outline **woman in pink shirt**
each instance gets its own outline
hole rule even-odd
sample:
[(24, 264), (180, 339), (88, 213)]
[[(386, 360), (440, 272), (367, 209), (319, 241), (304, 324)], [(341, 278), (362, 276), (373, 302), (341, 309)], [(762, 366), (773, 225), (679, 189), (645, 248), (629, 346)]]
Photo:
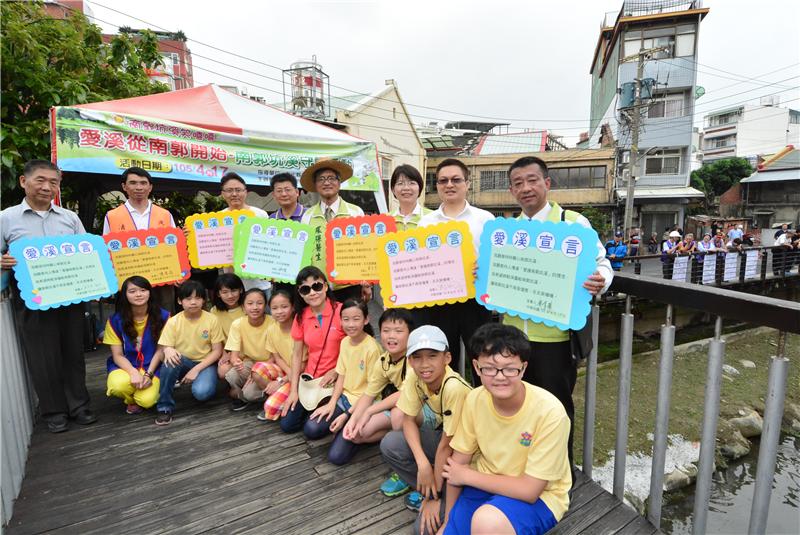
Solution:
[[(302, 428), (314, 407), (306, 408), (299, 402), (299, 381), (308, 381), (321, 378), (318, 386), (322, 388), (331, 387), (337, 379), (335, 369), (338, 359), (340, 344), (345, 335), (342, 329), (339, 311), (341, 306), (334, 298), (333, 292), (323, 272), (314, 266), (308, 266), (299, 271), (296, 281), (299, 298), (295, 307), (297, 311), (291, 331), (294, 342), (292, 362), (291, 393), (284, 406), (280, 423), (281, 429), (287, 433), (297, 432)], [(304, 347), (308, 347), (308, 359), (301, 375), (301, 365)]]

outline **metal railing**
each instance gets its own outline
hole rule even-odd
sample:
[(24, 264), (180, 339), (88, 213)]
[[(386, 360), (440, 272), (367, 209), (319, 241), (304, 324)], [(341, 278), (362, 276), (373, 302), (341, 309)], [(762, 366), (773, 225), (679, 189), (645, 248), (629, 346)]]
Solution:
[[(617, 272), (610, 290), (626, 294), (626, 307), (622, 315), (613, 492), (619, 499), (623, 499), (624, 493), (632, 364), (633, 317), (631, 310), (633, 296), (666, 304), (666, 317), (661, 329), (661, 337), (656, 414), (648, 512), (648, 518), (656, 527), (660, 527), (673, 365), (675, 332), (673, 321), (674, 307), (683, 307), (702, 311), (716, 316), (714, 337), (709, 344), (702, 433), (695, 492), (693, 534), (705, 534), (714, 463), (725, 341), (721, 339), (723, 319), (745, 321), (750, 324), (775, 328), (778, 332), (777, 354), (771, 358), (763, 427), (750, 520), (749, 533), (764, 533), (770, 501), (786, 388), (788, 360), (785, 356), (786, 333), (800, 333), (800, 303), (706, 286)], [(597, 383), (597, 358), (599, 307), (595, 302), (592, 309), (594, 347), (587, 362), (586, 379), (583, 470), (590, 478), (592, 473)]]
[(2, 503), (0, 510), (0, 525), (4, 526), (12, 517), (13, 503), (18, 495), (23, 480), (28, 449), (33, 430), (35, 410), (33, 390), (30, 385), (26, 366), (16, 332), (11, 302), (6, 296), (0, 296), (0, 355), (2, 359), (0, 363), (0, 407), (2, 414), (2, 485), (1, 489)]

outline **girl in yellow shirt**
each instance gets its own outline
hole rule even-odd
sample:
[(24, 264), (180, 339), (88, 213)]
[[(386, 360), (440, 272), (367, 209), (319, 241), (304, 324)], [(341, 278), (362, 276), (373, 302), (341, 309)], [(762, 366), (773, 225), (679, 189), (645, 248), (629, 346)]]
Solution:
[(381, 351), (379, 346), (373, 337), (373, 332), (369, 322), (367, 305), (361, 300), (349, 299), (343, 302), (340, 313), (342, 328), (346, 336), (341, 342), (339, 355), (335, 369), (338, 375), (331, 398), (328, 403), (316, 409), (304, 426), (304, 433), (308, 439), (318, 439), (330, 432), (336, 434), (329, 450), (328, 458), (331, 463), (339, 465), (346, 464), (357, 451), (359, 445), (344, 438), (342, 429), (351, 415), (355, 404), (367, 389), (369, 373), (378, 359)]
[[(216, 280), (213, 291), (213, 306), (210, 311), (217, 319), (225, 337), (224, 346), (227, 339), (231, 325), (236, 319), (246, 316), (242, 306), (244, 297), (244, 287), (241, 279), (233, 273), (222, 273)], [(225, 379), (226, 375), (231, 368), (230, 359), (230, 351), (223, 349), (223, 354), (218, 363), (217, 371), (220, 379)], [(229, 395), (235, 397), (232, 391)]]

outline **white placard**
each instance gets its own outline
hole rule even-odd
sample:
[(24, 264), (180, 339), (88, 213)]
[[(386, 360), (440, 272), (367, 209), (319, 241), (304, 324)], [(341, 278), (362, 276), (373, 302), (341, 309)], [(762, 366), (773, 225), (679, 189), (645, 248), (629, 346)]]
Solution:
[(728, 282), (731, 281), (736, 280), (738, 272), (738, 262), (739, 256), (738, 252), (729, 252), (725, 254), (724, 275), (724, 281)]
[(712, 253), (713, 254), (707, 254), (704, 259), (703, 264), (702, 280), (703, 284), (713, 284), (716, 279), (716, 275), (717, 255)]
[(746, 279), (755, 278), (757, 277), (757, 269), (759, 254), (759, 250), (747, 250), (746, 253), (745, 276)]
[(672, 280), (686, 281), (690, 256), (679, 256), (674, 259), (673, 269)]

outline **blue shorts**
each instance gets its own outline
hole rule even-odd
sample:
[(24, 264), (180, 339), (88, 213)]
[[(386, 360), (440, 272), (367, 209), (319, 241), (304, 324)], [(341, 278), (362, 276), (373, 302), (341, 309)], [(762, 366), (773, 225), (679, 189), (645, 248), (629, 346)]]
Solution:
[(558, 523), (552, 513), (543, 501), (539, 499), (533, 504), (504, 496), (489, 493), (473, 487), (464, 486), (461, 493), (450, 512), (444, 535), (469, 535), (471, 531), (471, 523), (472, 517), (476, 510), (483, 505), (492, 505), (501, 511), (511, 523), (517, 535), (537, 535), (544, 534)]

